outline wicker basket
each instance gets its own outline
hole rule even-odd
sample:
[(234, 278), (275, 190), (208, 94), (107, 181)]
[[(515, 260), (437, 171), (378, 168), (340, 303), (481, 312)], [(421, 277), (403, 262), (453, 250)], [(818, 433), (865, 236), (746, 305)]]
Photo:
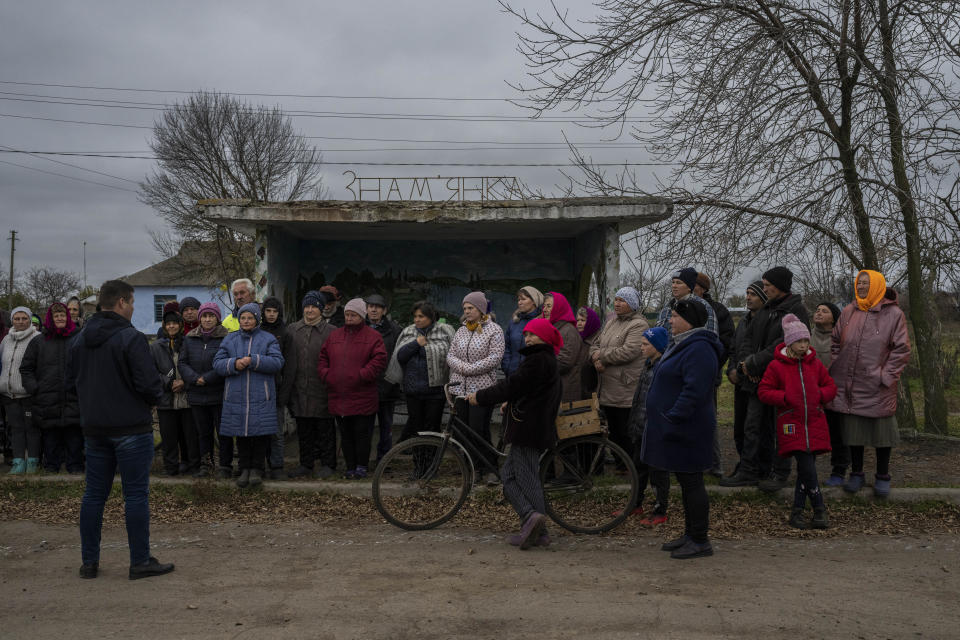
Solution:
[(559, 439), (565, 439), (602, 432), (605, 428), (599, 414), (599, 406), (597, 394), (593, 394), (591, 399), (579, 401), (561, 403), (560, 409), (556, 422), (557, 434)]

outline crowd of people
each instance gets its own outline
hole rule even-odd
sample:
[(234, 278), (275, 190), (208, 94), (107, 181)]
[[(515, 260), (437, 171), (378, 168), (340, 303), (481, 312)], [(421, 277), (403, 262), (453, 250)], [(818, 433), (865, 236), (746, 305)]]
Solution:
[[(548, 543), (535, 462), (556, 436), (552, 428), (560, 403), (597, 396), (612, 439), (634, 459), (643, 492), (652, 487), (653, 508), (636, 507), (645, 526), (666, 522), (671, 473), (680, 484), (686, 533), (662, 547), (678, 559), (709, 555), (709, 504), (703, 475), (714, 474), (724, 486), (755, 486), (770, 493), (785, 488), (796, 460), (795, 499), (788, 523), (799, 528), (829, 526), (815, 467), (816, 456), (830, 452), (832, 472), (825, 483), (855, 493), (865, 486), (864, 449), (877, 450), (873, 492), (882, 498), (890, 494), (890, 455), (899, 438), (896, 421), (897, 383), (911, 354), (905, 318), (882, 274), (867, 270), (858, 273), (849, 305), (820, 300), (810, 320), (804, 301), (792, 289), (792, 272), (776, 266), (745, 288), (746, 312), (736, 326), (727, 307), (710, 296), (710, 277), (687, 266), (672, 275), (671, 298), (651, 326), (637, 290), (626, 286), (614, 292), (612, 313), (605, 318), (589, 306), (575, 309), (563, 294), (524, 286), (516, 293), (517, 307), (502, 329), (484, 292), (472, 291), (463, 298), (458, 329), (445, 322), (429, 300), (412, 305), (413, 324), (402, 328), (390, 318), (388, 301), (378, 292), (346, 301), (331, 284), (304, 294), (297, 320), (288, 324), (282, 302), (272, 296), (258, 303), (252, 281), (241, 278), (230, 285), (235, 307), (225, 319), (216, 303), (189, 297), (164, 305), (161, 327), (150, 345), (129, 323), (133, 302), (132, 288), (116, 280), (101, 289), (101, 310), (83, 323), (78, 300), (51, 304), (38, 328), (30, 308), (13, 308), (0, 345), (0, 382), (10, 474), (67, 471), (102, 478), (106, 472), (96, 438), (144, 434), (144, 407), (155, 407), (161, 439), (161, 474), (232, 479), (239, 487), (258, 486), (266, 478), (329, 478), (335, 474), (362, 479), (392, 446), (395, 408), (402, 398), (408, 411), (400, 440), (422, 431), (439, 431), (444, 409), (443, 384), (455, 383), (462, 398), (458, 413), (479, 437), (492, 443), (491, 420), (500, 403), (512, 450), (503, 474), (504, 492), (521, 517), (521, 532), (511, 540), (522, 547)], [(734, 441), (739, 460), (728, 475), (723, 472), (716, 416), (718, 390), (724, 377), (734, 386)], [(284, 426), (287, 411), (296, 423), (297, 465), (284, 469)], [(482, 480), (495, 485), (497, 461), (480, 456), (475, 462)], [(103, 480), (88, 501), (93, 523), (105, 497)], [(111, 395), (117, 386), (142, 403), (126, 408)], [(83, 360), (102, 345), (103, 361)], [(140, 549), (131, 566), (150, 562)], [(804, 517), (807, 500), (813, 509), (812, 520)], [(84, 564), (96, 564), (92, 549)], [(84, 372), (98, 380), (94, 390)]]

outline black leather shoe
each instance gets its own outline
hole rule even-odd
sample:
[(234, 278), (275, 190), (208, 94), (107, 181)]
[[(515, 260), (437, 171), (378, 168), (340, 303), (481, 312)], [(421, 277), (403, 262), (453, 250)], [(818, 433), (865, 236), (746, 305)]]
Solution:
[(745, 472), (741, 469), (733, 476), (720, 479), (719, 484), (720, 486), (729, 487), (734, 487), (757, 486), (759, 479), (755, 476)]
[(682, 547), (690, 541), (690, 538), (685, 534), (671, 541), (666, 542), (661, 546), (661, 550), (666, 551), (672, 551)]
[(84, 579), (93, 579), (97, 577), (98, 573), (98, 563), (94, 563), (90, 564), (84, 564), (80, 567), (79, 572), (79, 576)]
[(150, 557), (148, 561), (144, 563), (136, 565), (131, 565), (129, 571), (129, 579), (133, 580), (161, 575), (169, 573), (174, 570), (174, 563), (160, 563), (155, 557)]

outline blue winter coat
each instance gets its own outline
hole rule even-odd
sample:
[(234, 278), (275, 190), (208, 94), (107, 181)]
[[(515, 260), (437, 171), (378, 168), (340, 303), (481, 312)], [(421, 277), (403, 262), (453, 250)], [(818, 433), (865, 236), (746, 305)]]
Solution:
[(523, 358), (520, 350), (526, 347), (523, 337), (523, 331), (528, 322), (540, 315), (542, 308), (538, 308), (528, 313), (516, 313), (507, 327), (505, 334), (505, 348), (501, 368), (505, 375), (509, 376), (517, 370)]
[[(282, 369), (284, 362), (280, 346), (275, 337), (265, 330), (256, 328), (251, 332), (240, 330), (231, 333), (224, 338), (214, 358), (214, 370), (224, 378), (224, 391), (221, 417), (220, 434), (228, 436), (258, 436), (275, 434), (278, 429), (276, 402), (275, 376)], [(251, 365), (242, 371), (236, 371), (235, 360), (249, 355), (252, 359)]]
[(712, 467), (713, 434), (716, 427), (716, 415), (713, 399), (715, 375), (724, 349), (714, 331), (702, 329), (694, 331), (662, 356), (652, 373), (653, 377), (646, 398), (646, 427), (642, 441), (641, 460), (652, 467), (674, 472), (700, 472)]

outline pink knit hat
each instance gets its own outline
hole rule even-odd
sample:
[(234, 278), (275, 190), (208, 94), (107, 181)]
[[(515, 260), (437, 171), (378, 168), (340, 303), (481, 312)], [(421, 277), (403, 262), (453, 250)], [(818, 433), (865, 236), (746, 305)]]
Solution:
[(344, 308), (344, 312), (351, 311), (358, 314), (363, 318), (366, 318), (366, 302), (361, 298), (354, 298), (347, 302)]
[(784, 335), (784, 344), (788, 346), (800, 340), (806, 339), (810, 340), (810, 333), (808, 327), (793, 314), (787, 314), (782, 320), (782, 324)]
[(211, 313), (215, 315), (218, 322), (222, 322), (222, 316), (220, 308), (218, 304), (214, 302), (207, 302), (200, 305), (198, 312), (198, 318), (202, 316), (205, 313)]

